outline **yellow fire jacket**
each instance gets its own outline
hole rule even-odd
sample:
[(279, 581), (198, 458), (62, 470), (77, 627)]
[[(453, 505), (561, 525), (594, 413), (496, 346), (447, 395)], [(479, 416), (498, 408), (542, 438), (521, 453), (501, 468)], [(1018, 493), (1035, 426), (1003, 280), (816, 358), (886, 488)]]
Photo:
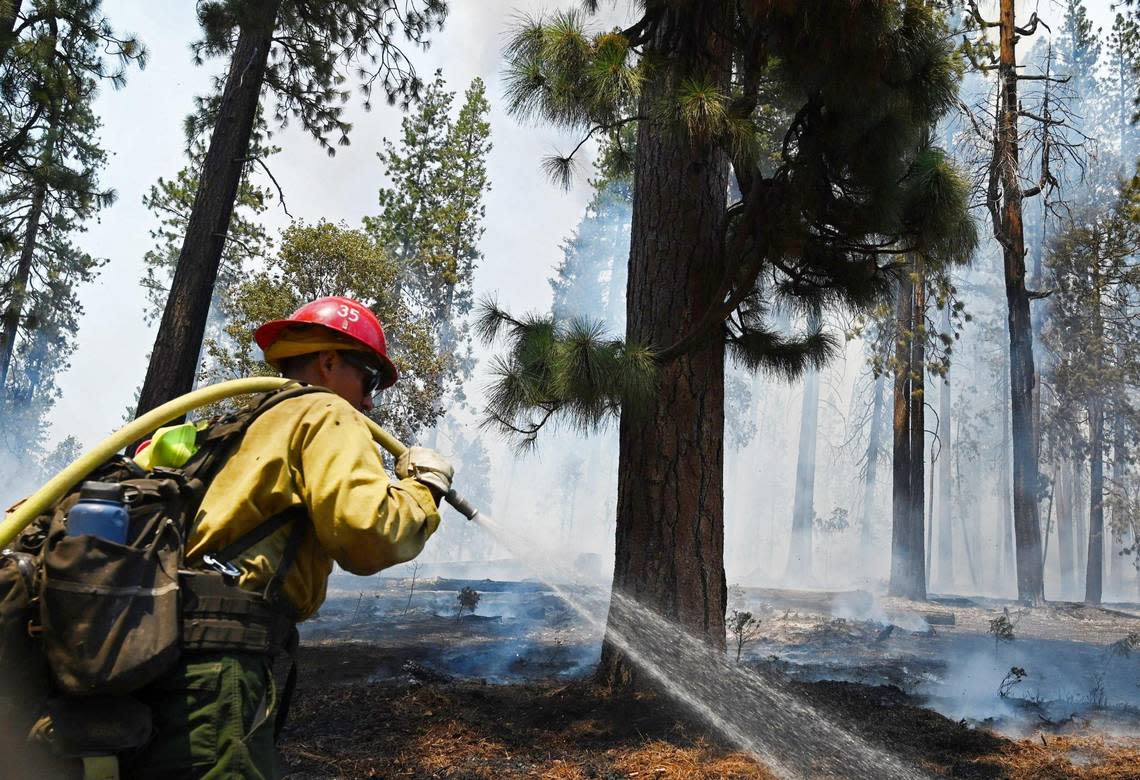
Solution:
[[(221, 549), (272, 516), (297, 505), (305, 506), (314, 528), (303, 539), (282, 591), (303, 620), (316, 612), (324, 600), (333, 560), (352, 573), (366, 575), (416, 557), (440, 523), (438, 508), (429, 489), (413, 479), (394, 480), (385, 472), (381, 456), (357, 410), (332, 393), (315, 393), (283, 401), (255, 420), (208, 488), (197, 515), (186, 553), (190, 559)], [(238, 584), (257, 591), (265, 587), (280, 562), (289, 532), (287, 525), (254, 546), (234, 563), (243, 572)]]

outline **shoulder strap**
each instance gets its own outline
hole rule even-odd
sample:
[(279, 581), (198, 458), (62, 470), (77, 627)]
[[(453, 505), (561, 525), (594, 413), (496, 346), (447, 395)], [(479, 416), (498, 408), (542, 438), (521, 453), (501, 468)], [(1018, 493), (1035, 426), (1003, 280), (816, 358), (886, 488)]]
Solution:
[(294, 382), (280, 390), (260, 395), (246, 408), (234, 414), (222, 418), (199, 433), (198, 440), (199, 450), (182, 469), (189, 477), (208, 482), (220, 468), (233, 446), (257, 418), (283, 401), (313, 393), (327, 393), (331, 391), (321, 387)]
[(230, 561), (257, 544), (291, 522), (307, 520), (308, 516), (304, 506), (296, 505), (285, 510), (265, 520), (217, 552), (211, 553), (220, 560)]
[(272, 603), (277, 602), (285, 579), (295, 560), (301, 543), (307, 531), (308, 512), (303, 505), (295, 505), (265, 520), (220, 550), (210, 554), (221, 561), (229, 562), (285, 526), (293, 523), (280, 561), (265, 589), (264, 596)]

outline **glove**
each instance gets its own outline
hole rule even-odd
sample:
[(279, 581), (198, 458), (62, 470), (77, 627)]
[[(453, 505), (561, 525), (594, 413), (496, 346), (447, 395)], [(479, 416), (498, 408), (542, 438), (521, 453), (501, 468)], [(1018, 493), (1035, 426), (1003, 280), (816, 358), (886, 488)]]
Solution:
[(426, 447), (412, 446), (398, 457), (395, 469), (397, 477), (401, 479), (414, 478), (434, 491), (439, 496), (446, 495), (450, 490), (455, 468), (439, 453)]

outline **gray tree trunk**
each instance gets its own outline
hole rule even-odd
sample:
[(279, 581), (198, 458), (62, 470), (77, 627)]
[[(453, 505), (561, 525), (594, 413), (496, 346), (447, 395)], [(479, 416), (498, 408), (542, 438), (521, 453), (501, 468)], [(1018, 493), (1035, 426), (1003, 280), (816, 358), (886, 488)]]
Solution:
[[(951, 416), (952, 412), (951, 383), (949, 372), (942, 382), (939, 400), (939, 438), (941, 445), (938, 467), (938, 537), (939, 585), (942, 590), (954, 589), (955, 580), (955, 559), (953, 541), (953, 520), (951, 502), (951, 490), (952, 484), (951, 461), (953, 454), (951, 435)], [(949, 334), (951, 327), (949, 302), (943, 316), (943, 328), (945, 333)]]
[(871, 425), (866, 456), (866, 471), (864, 477), (863, 505), (860, 532), (860, 558), (865, 572), (869, 564), (873, 543), (872, 517), (875, 497), (876, 479), (879, 456), (882, 445), (884, 396), (886, 387), (886, 374), (880, 374), (874, 382)]
[[(819, 371), (810, 370), (805, 377), (802, 401), (791, 536), (785, 579), (791, 583), (804, 584), (813, 581), (813, 551), (814, 493), (820, 385)], [(819, 318), (812, 318), (808, 325), (809, 331), (819, 327)]]

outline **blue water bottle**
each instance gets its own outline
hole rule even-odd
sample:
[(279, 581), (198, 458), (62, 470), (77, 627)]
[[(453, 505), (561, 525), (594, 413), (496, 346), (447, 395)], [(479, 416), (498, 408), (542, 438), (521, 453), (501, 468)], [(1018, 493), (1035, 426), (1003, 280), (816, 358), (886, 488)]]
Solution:
[(123, 485), (93, 481), (88, 481), (81, 484), (80, 499), (67, 514), (68, 533), (72, 535), (95, 535), (119, 544), (125, 544), (128, 530), (128, 513), (123, 501), (124, 489)]

